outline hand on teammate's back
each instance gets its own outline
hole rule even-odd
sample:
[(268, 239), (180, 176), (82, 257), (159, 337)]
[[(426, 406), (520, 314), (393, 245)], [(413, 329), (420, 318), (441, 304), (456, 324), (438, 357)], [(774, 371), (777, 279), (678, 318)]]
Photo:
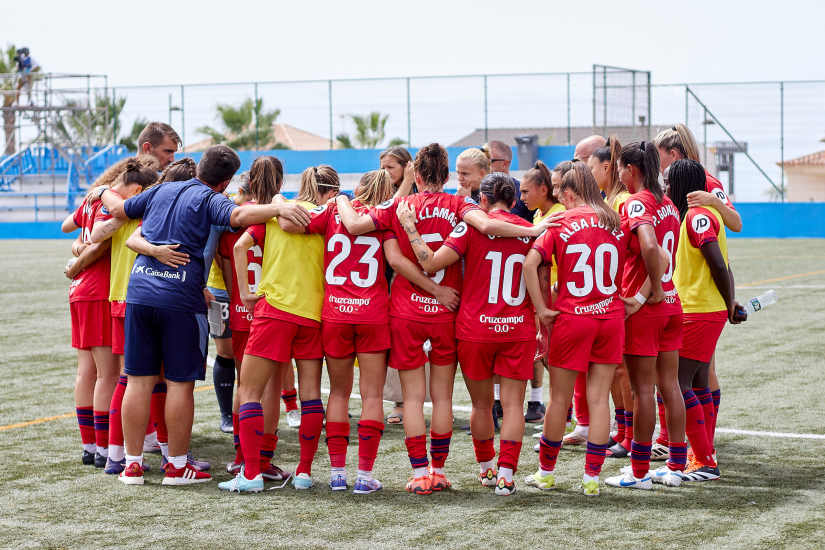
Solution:
[(457, 311), (460, 303), (459, 291), (450, 287), (438, 285), (438, 290), (433, 294), (434, 298), (451, 312)]
[(154, 257), (163, 264), (173, 268), (177, 268), (181, 266), (189, 263), (189, 258), (188, 254), (175, 251), (181, 244), (174, 244), (170, 245), (160, 245), (155, 247), (155, 252)]
[(625, 319), (634, 314), (643, 306), (635, 297), (620, 297), (624, 303), (625, 311)]
[(650, 304), (654, 304), (662, 302), (664, 300), (665, 296), (664, 292), (660, 284), (658, 289), (653, 289), (651, 294), (649, 298), (647, 299), (646, 303)]
[(415, 223), (415, 210), (405, 201), (400, 201), (397, 208), (396, 213), (402, 226), (410, 232), (408, 228), (412, 228)]
[(552, 227), (560, 227), (560, 223), (556, 223), (565, 217), (563, 212), (558, 212), (546, 218), (539, 223), (534, 226), (534, 236), (537, 237), (543, 233), (543, 232)]
[(309, 224), (310, 220), (309, 212), (302, 205), (295, 203), (285, 203), (282, 207), (281, 212), (279, 215), (291, 221), (296, 225), (305, 227)]

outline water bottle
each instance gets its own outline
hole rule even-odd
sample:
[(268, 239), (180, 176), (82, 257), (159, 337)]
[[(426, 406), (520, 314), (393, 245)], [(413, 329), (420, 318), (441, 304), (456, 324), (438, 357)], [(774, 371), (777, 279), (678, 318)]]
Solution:
[(749, 315), (764, 308), (769, 305), (774, 303), (778, 300), (778, 296), (774, 290), (769, 290), (763, 294), (744, 303), (743, 306)]

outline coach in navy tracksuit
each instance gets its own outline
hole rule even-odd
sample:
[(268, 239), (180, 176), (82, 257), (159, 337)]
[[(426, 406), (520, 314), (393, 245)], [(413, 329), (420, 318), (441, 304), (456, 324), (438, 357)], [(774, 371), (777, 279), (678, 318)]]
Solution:
[(190, 263), (173, 269), (148, 256), (138, 255), (132, 270), (128, 287), (125, 326), (125, 373), (129, 376), (122, 413), (127, 469), (133, 462), (142, 463), (142, 450), (145, 427), (148, 422), (151, 394), (162, 366), (168, 385), (166, 421), (169, 435), (169, 459), (177, 470), (185, 467), (194, 413), (193, 382), (204, 379), (208, 328), (203, 290), (205, 285), (203, 252), (213, 225), (237, 228), (265, 222), (276, 216), (283, 216), (305, 226), (309, 220), (308, 211), (294, 203), (237, 206), (222, 194), (240, 165), (239, 156), (226, 145), (209, 147), (198, 166), (197, 177), (189, 181), (164, 183), (125, 201), (101, 188), (96, 194), (115, 218), (143, 219), (142, 236), (153, 245), (181, 244), (177, 251), (189, 254)]

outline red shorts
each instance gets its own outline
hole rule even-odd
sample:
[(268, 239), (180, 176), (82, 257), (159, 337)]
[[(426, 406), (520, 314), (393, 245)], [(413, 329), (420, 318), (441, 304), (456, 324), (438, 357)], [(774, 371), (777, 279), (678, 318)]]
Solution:
[(548, 365), (586, 373), (590, 363), (611, 364), (620, 364), (622, 360), (622, 343), (624, 339), (624, 323), (622, 318), (607, 319), (588, 316), (563, 313), (557, 316), (550, 334), (549, 347), (547, 358)]
[(679, 351), (680, 357), (684, 357), (705, 363), (709, 363), (715, 350), (719, 338), (728, 319), (727, 311), (720, 312), (684, 314), (682, 345)]
[(289, 362), (293, 359), (322, 359), (324, 355), (322, 341), (322, 331), (320, 327), (309, 327), (274, 318), (255, 316), (250, 331), (250, 336), (246, 345), (245, 354), (256, 356), (279, 362)]
[(243, 359), (249, 338), (250, 332), (233, 329), (231, 335), (231, 341), (233, 353), (233, 357), (237, 359), (239, 362)]
[(357, 353), (373, 353), (384, 352), (390, 349), (391, 345), (390, 329), (389, 324), (349, 324), (324, 321), (322, 325), (322, 331), (323, 347), (325, 355), (337, 358), (347, 358), (352, 357)]
[(504, 342), (495, 343), (491, 342), (483, 343), (458, 340), (457, 351), (459, 361), (463, 375), (471, 380), (486, 380), (496, 375), (515, 380), (528, 380), (533, 378), (533, 361), (536, 350), (535, 338), (528, 341)]
[(91, 347), (112, 346), (112, 324), (110, 312), (110, 306), (108, 300), (97, 300), (95, 301), (78, 301), (70, 303), (72, 326), (72, 347), (76, 349), (90, 349)]
[(112, 353), (119, 355), (125, 355), (125, 317), (111, 317), (111, 331)]
[(683, 313), (666, 317), (641, 317), (634, 314), (625, 320), (625, 328), (624, 353), (630, 355), (646, 356), (655, 357), (661, 352), (677, 351), (682, 347)]
[[(411, 370), (421, 367), (428, 361), (433, 365), (443, 366), (454, 364), (457, 360), (455, 330), (455, 323), (429, 323), (425, 321), (413, 321), (396, 317), (390, 317), (391, 345), (389, 357), (389, 366), (399, 370)], [(428, 358), (423, 349), (423, 345), (429, 339), (432, 347)]]

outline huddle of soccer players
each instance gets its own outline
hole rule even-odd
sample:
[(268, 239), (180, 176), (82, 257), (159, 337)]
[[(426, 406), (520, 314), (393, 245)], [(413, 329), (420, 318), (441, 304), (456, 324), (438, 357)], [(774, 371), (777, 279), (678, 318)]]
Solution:
[[(587, 444), (581, 491), (598, 496), (604, 458), (630, 456), (630, 465), (604, 482), (614, 487), (650, 489), (654, 482), (671, 486), (720, 478), (713, 442), (720, 393), (712, 356), (724, 324), (746, 319), (733, 298), (733, 277), (728, 265), (725, 226), (739, 232), (742, 223), (717, 181), (698, 163), (698, 150), (689, 129), (679, 124), (653, 140), (620, 145), (616, 136), (587, 138), (577, 149), (577, 159), (560, 163), (553, 172), (539, 160), (519, 182), (491, 168), (491, 151), (508, 147), (498, 142), (465, 151), (456, 159), (461, 189), (456, 195), (443, 192), (450, 175), (447, 150), (435, 143), (421, 148), (410, 165), (364, 174), (350, 202), (333, 167), (322, 165), (304, 170), (297, 200), (287, 201), (280, 195), (285, 167), (276, 157), (257, 157), (232, 201), (223, 194), (241, 162), (225, 145), (209, 148), (197, 166), (189, 159), (172, 163), (179, 139), (169, 126), (152, 122), (140, 137), (141, 155), (114, 165), (95, 183), (81, 207), (64, 222), (64, 232), (82, 228), (69, 267), (73, 346), (78, 349), (77, 410), (86, 464), (95, 463), (127, 484), (144, 484), (143, 440), (156, 428), (165, 473), (163, 484), (176, 485), (210, 481), (209, 464), (194, 459), (190, 451), (194, 381), (205, 378), (206, 340), (205, 300), (217, 290), (213, 276), (206, 291), (213, 256), (229, 301), (230, 349), (238, 374), (238, 393), (221, 398), (222, 430), (230, 415), (237, 456), (226, 468), (236, 476), (218, 487), (231, 492), (261, 492), (265, 480), (288, 481), (298, 490), (313, 487), (312, 466), (324, 430), (331, 464), (329, 488), (348, 491), (346, 456), (350, 430), (348, 407), (357, 359), (362, 404), (355, 494), (369, 494), (383, 488), (372, 472), (383, 431), (383, 390), (388, 367), (398, 371), (403, 396), (405, 441), (413, 473), (405, 489), (419, 495), (450, 488), (444, 468), (452, 438), (454, 380), (459, 365), (472, 401), (470, 425), (481, 484), (504, 496), (513, 494), (525, 425), (523, 410), (528, 379), (534, 411), (541, 419), (542, 356), (550, 376), (550, 398), (539, 445), (539, 468), (525, 483), (542, 490), (553, 489), (555, 462), (563, 444)], [(294, 475), (272, 464), (278, 441), (279, 398), (294, 361), (297, 366), (300, 460)], [(432, 401), (429, 459), (423, 405), (427, 393)], [(326, 412), (320, 396), (324, 363), (331, 383)], [(503, 417), (496, 463), (494, 415)], [(563, 436), (575, 403), (577, 429)], [(610, 394), (618, 430), (611, 435)], [(660, 429), (654, 454), (657, 397)], [(650, 471), (651, 456), (667, 464)], [(660, 169), (666, 169), (666, 187), (660, 184)], [(535, 208), (533, 224), (522, 218)]]

